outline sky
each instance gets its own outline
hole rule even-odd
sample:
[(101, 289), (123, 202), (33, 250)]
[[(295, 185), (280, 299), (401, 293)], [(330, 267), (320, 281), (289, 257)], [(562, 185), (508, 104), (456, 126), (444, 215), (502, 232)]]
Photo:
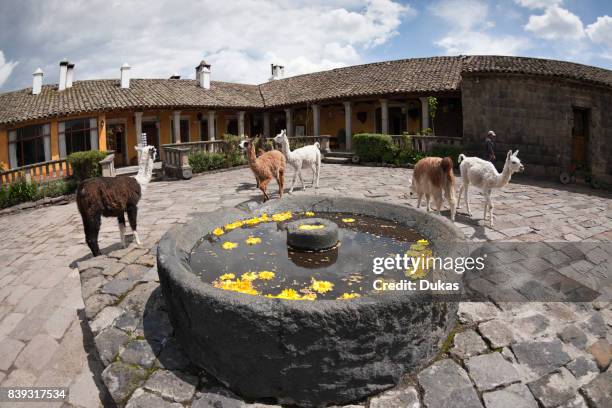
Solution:
[(285, 65), (285, 77), (350, 65), (386, 60), (440, 55), (481, 54), (516, 55), (567, 60), (612, 69), (612, 0), (322, 0), (132, 0), (0, 0), (0, 92), (31, 87), (33, 71), (40, 67), (44, 72), (44, 83), (57, 83), (60, 60), (66, 58), (75, 63), (75, 79), (119, 78), (119, 66), (126, 62), (132, 66), (132, 78), (167, 78), (177, 72), (184, 78), (195, 78), (195, 67), (203, 58), (212, 65), (212, 80), (257, 84), (269, 80), (271, 62)]

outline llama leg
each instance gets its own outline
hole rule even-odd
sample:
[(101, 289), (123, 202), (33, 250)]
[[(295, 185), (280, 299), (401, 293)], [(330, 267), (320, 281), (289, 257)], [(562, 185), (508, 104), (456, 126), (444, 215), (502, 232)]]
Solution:
[(270, 199), (266, 191), (267, 190), (267, 186), (269, 182), (269, 180), (264, 180), (260, 181), (260, 188), (263, 194), (263, 200), (264, 202)]
[(136, 205), (128, 205), (127, 210), (129, 223), (134, 235), (134, 239), (137, 245), (140, 246), (142, 245), (139, 236), (137, 232), (137, 213), (138, 209)]
[(470, 217), (472, 216), (472, 214), (469, 203), (469, 196), (468, 192), (469, 184), (465, 183), (464, 186), (465, 187), (464, 192), (464, 198), (466, 205), (467, 212)]
[(490, 193), (488, 196), (489, 218), (490, 228), (493, 228), (494, 224), (493, 205), (491, 195)]
[(294, 168), (294, 172), (290, 188), (289, 193), (291, 194), (293, 191), (294, 185), (296, 181), (298, 174), (298, 170)]
[(100, 228), (101, 222), (101, 215), (95, 215), (87, 219), (83, 216), (83, 221), (87, 244), (92, 252), (92, 256), (96, 257), (102, 254), (101, 253), (98, 244), (98, 236)]
[(430, 202), (430, 194), (426, 194), (426, 200), (427, 208), (427, 212), (430, 212), (431, 211)]
[(316, 164), (314, 163), (312, 163), (311, 167), (313, 175), (313, 177), (311, 186), (315, 188), (317, 187), (315, 184), (317, 176), (317, 171)]
[(120, 239), (122, 244), (122, 247), (125, 248), (127, 247), (125, 236), (125, 218), (124, 214), (122, 214), (116, 219), (118, 219), (118, 223), (120, 235)]
[(279, 188), (279, 198), (282, 198), (284, 185), (283, 187), (283, 181), (284, 175), (282, 170), (279, 170), (277, 174), (276, 180)]
[(319, 186), (319, 182), (320, 170), (321, 164), (320, 159), (319, 159), (316, 164), (316, 181), (315, 188), (319, 189), (318, 188)]
[(461, 204), (461, 197), (463, 193), (464, 187), (464, 183), (462, 183), (459, 190), (458, 198), (457, 202), (456, 209), (460, 209), (461, 207), (460, 202)]
[(420, 193), (418, 194), (417, 203), (417, 208), (420, 208), (422, 199), (422, 194)]
[(303, 190), (306, 190), (306, 186), (302, 176), (302, 168), (300, 168), (298, 175), (300, 180), (302, 184)]

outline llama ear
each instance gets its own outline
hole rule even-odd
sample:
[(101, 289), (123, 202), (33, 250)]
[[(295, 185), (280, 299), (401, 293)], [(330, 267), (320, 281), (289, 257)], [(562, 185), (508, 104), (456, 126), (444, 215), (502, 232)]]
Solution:
[(513, 154), (514, 157), (518, 157), (517, 156), (519, 152), (519, 150), (516, 150)]
[(512, 150), (509, 150), (507, 154), (507, 160), (511, 158), (510, 157), (512, 156)]

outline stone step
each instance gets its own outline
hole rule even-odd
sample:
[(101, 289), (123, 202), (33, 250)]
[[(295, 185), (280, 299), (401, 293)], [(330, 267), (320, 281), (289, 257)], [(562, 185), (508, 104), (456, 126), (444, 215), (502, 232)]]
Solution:
[(322, 159), (323, 164), (324, 163), (333, 164), (350, 164), (352, 160), (348, 157), (331, 157), (327, 155)]
[(340, 157), (347, 158), (351, 159), (354, 154), (353, 152), (335, 151), (332, 151), (330, 152), (325, 154), (325, 157)]

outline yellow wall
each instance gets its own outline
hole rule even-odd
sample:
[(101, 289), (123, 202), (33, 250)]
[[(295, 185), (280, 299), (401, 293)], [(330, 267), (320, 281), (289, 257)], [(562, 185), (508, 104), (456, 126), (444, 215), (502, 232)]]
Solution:
[(106, 116), (103, 114), (98, 116), (98, 134), (99, 150), (102, 151), (106, 151), (107, 149), (106, 134)]
[(0, 165), (3, 170), (8, 170), (9, 166), (8, 140), (8, 133), (6, 129), (0, 129)]

